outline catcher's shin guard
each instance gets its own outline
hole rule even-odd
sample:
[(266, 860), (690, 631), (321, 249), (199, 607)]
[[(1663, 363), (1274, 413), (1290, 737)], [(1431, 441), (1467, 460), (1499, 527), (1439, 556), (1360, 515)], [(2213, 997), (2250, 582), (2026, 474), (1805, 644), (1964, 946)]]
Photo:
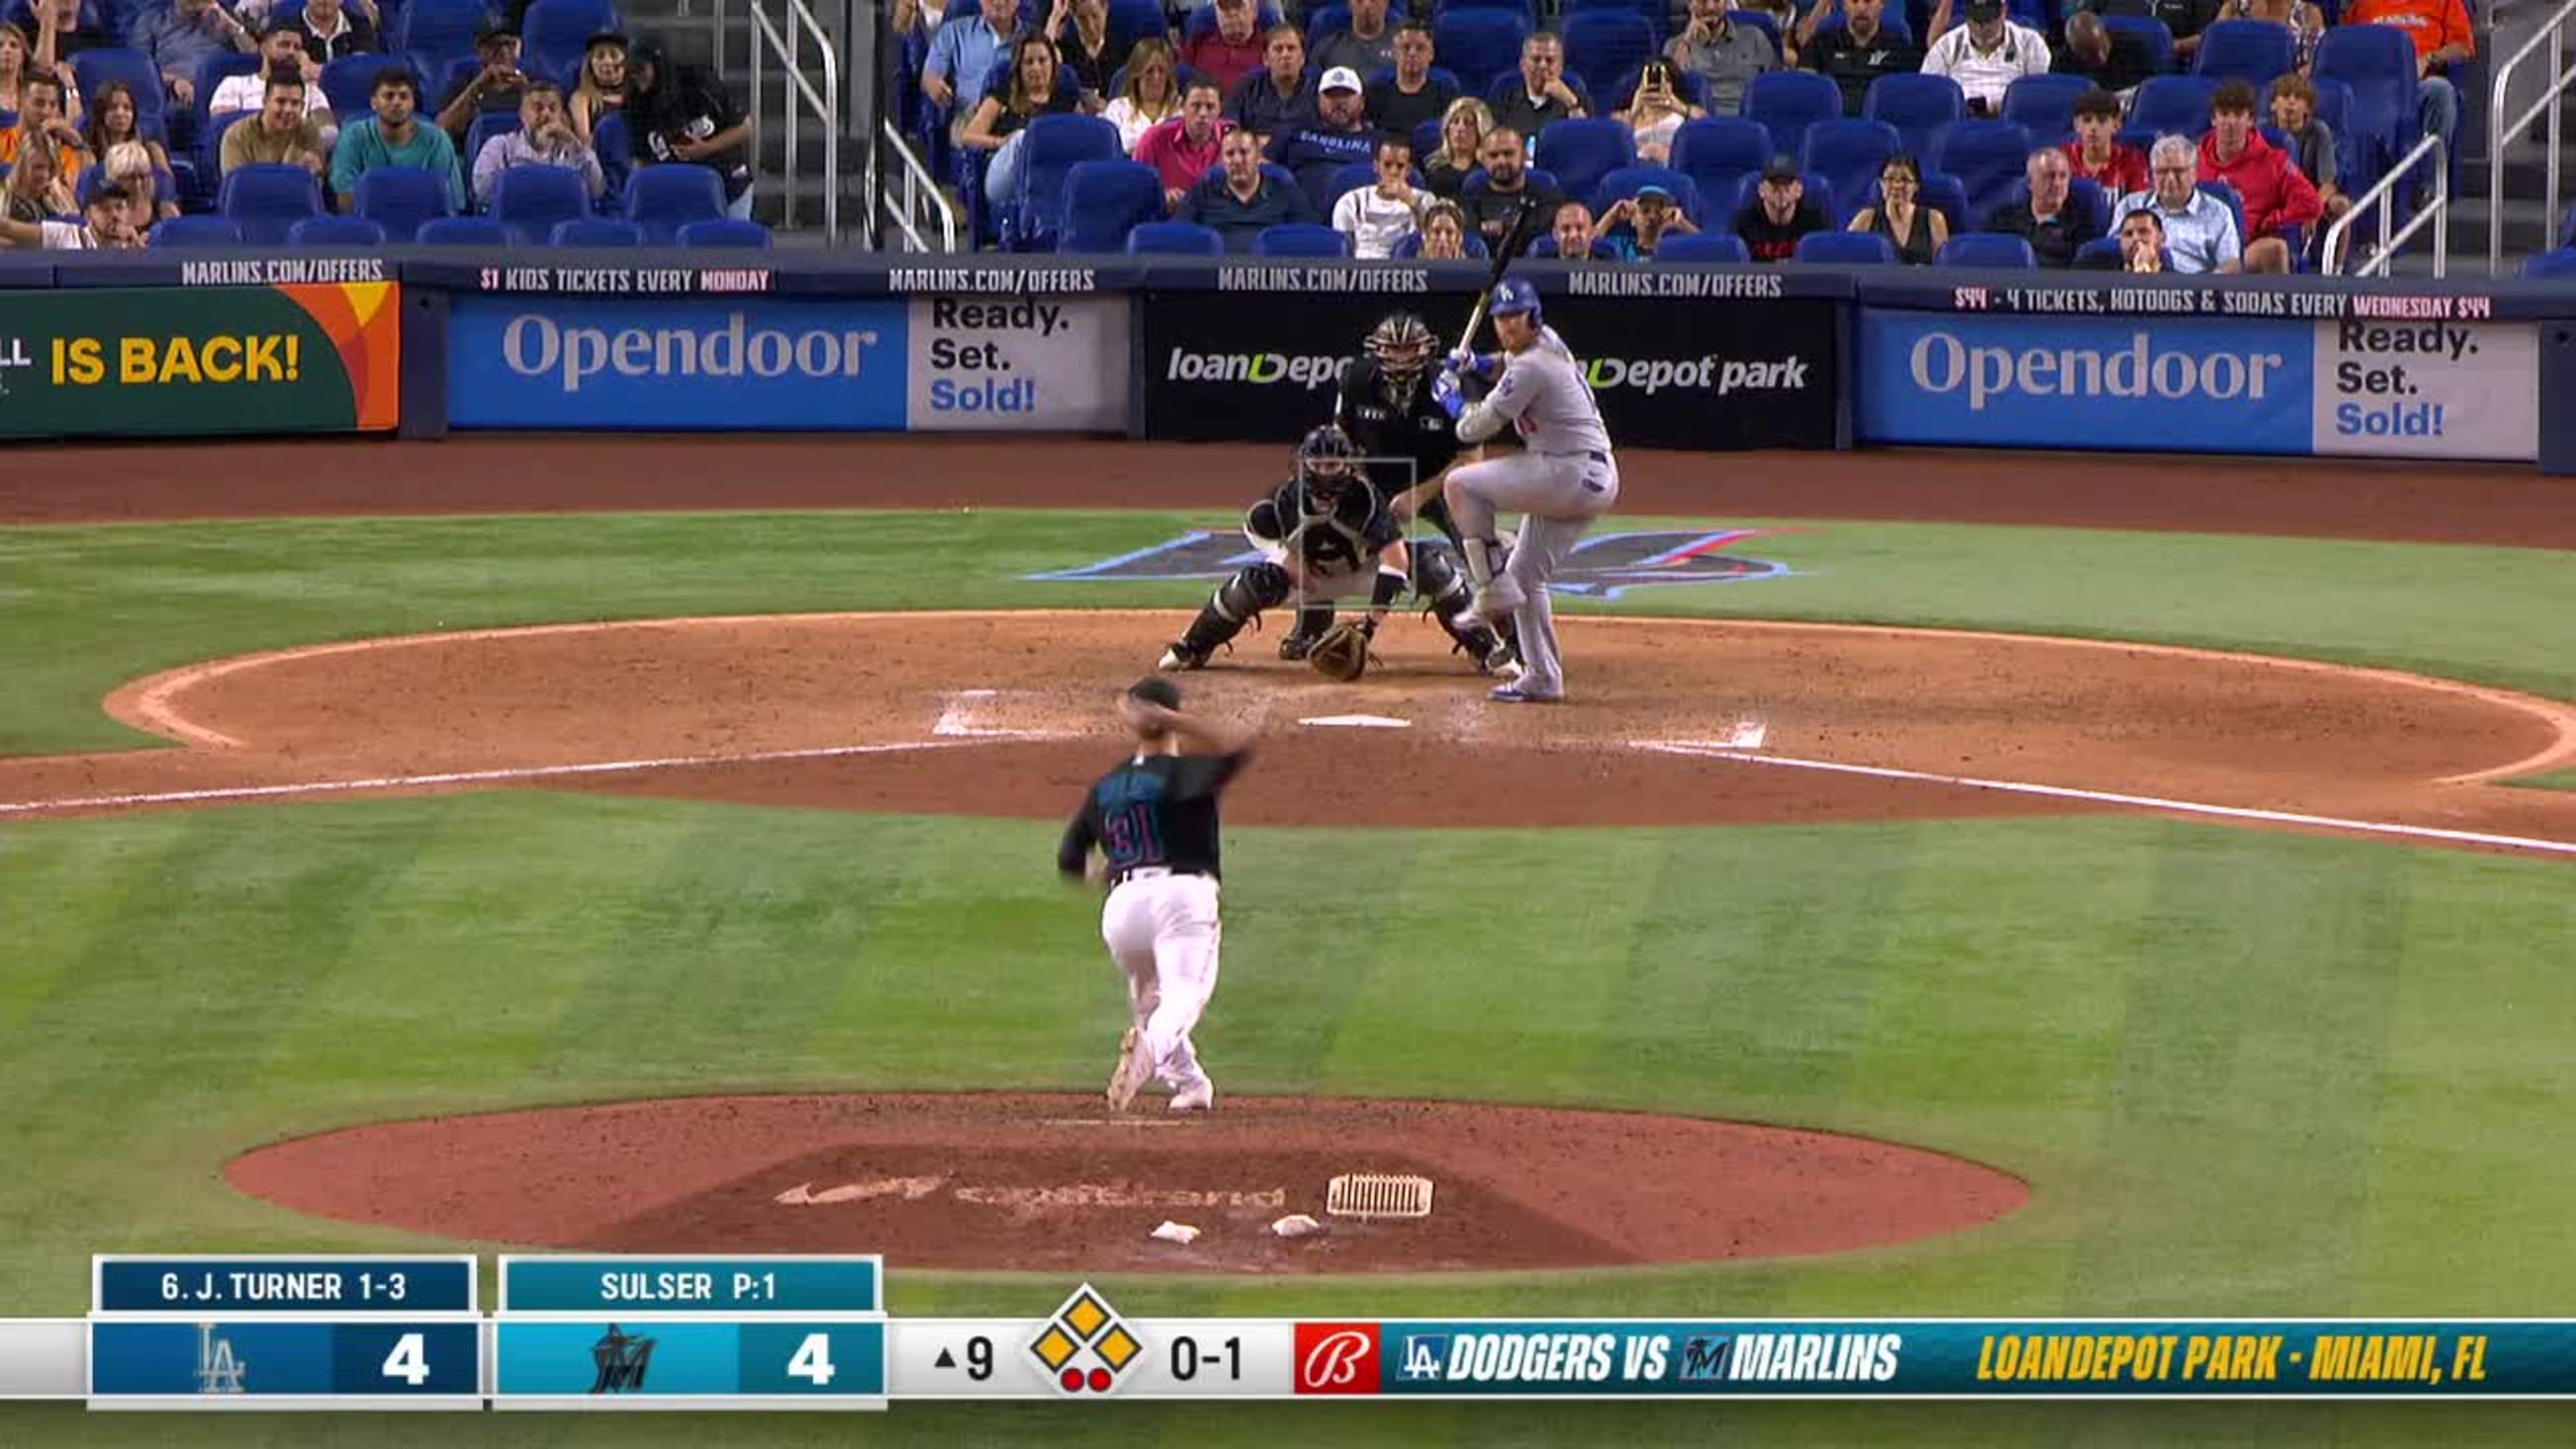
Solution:
[(1265, 561), (1248, 567), (1222, 584), (1194, 620), (1175, 648), (1202, 661), (1229, 643), (1259, 612), (1285, 601), (1291, 589), (1285, 569)]
[(1512, 659), (1514, 653), (1495, 628), (1469, 613), (1473, 593), (1456, 560), (1446, 548), (1424, 543), (1413, 550), (1415, 585), (1418, 596), (1425, 600), (1443, 629), (1482, 671), (1491, 672)]

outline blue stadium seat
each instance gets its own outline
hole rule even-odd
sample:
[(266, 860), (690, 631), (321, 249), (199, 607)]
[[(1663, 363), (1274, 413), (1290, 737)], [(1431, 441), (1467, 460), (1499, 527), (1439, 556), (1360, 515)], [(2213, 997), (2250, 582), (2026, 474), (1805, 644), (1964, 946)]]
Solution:
[(1109, 27), (1113, 34), (1126, 38), (1130, 44), (1137, 39), (1168, 36), (1169, 28), (1160, 0), (1111, 0), (1109, 7)]
[(2243, 79), (2259, 88), (2296, 67), (2296, 40), (2287, 26), (2261, 20), (2219, 20), (2202, 30), (2192, 72), (2214, 80)]
[(558, 247), (621, 248), (641, 247), (647, 243), (644, 229), (632, 221), (603, 217), (586, 217), (558, 222), (548, 239), (549, 244)]
[[(1348, 28), (1352, 14), (1347, 2), (1314, 6), (1308, 16), (1304, 33), (1306, 48), (1310, 54), (1330, 35)], [(1397, 23), (1391, 14), (1388, 24)]]
[[(1318, 209), (1328, 218), (1341, 197), (1351, 191), (1372, 187), (1375, 182), (1375, 169), (1372, 162), (1352, 162), (1336, 169), (1326, 186), (1322, 206)], [(1416, 186), (1420, 184), (1418, 170), (1414, 174)]]
[(238, 167), (222, 178), (217, 210), (240, 225), (247, 244), (274, 245), (283, 242), (294, 222), (323, 214), (320, 184), (314, 175), (299, 166), (280, 164), (251, 164)]
[(1842, 119), (1841, 91), (1832, 79), (1812, 72), (1783, 70), (1764, 73), (1755, 77), (1745, 89), (1744, 118), (1761, 122), (1771, 131), (1773, 151), (1799, 155), (1808, 128), (1819, 122)]
[[(1600, 98), (1605, 111), (1625, 109), (1633, 99), (1643, 73), (1643, 64), (1629, 68), (1614, 80), (1609, 90), (1601, 93)], [(1673, 80), (1675, 94), (1689, 104), (1706, 109), (1707, 94), (1704, 80), (1696, 71), (1675, 70)]]
[(693, 221), (721, 219), (728, 214), (723, 182), (715, 171), (701, 164), (673, 162), (647, 166), (632, 172), (624, 196), (623, 217), (643, 229), (649, 245), (669, 245), (675, 241), (678, 228)]
[[(374, 80), (381, 71), (404, 64), (401, 57), (370, 53), (361, 53), (341, 57), (324, 64), (320, 84), (334, 116), (345, 126), (372, 113), (372, 92)], [(437, 96), (423, 94), (421, 104), (425, 111), (436, 106)]]
[(1936, 253), (1935, 266), (1975, 267), (1997, 269), (2028, 269), (2037, 267), (2037, 259), (2028, 241), (2021, 236), (1995, 233), (1972, 232), (1953, 235)]
[(2060, 74), (2040, 74), (2021, 77), (2009, 84), (2000, 117), (2024, 126), (2029, 131), (2036, 145), (2060, 145), (2074, 137), (2073, 112), (2077, 99), (2095, 87), (2088, 77)]
[(1115, 254), (1123, 251), (1127, 233), (1138, 225), (1164, 217), (1163, 191), (1158, 173), (1150, 166), (1132, 161), (1082, 161), (1069, 169), (1063, 189), (1063, 209), (1057, 248), (1062, 253)]
[(1750, 255), (1742, 239), (1730, 233), (1711, 230), (1665, 237), (1659, 246), (1655, 261), (1668, 264), (1693, 264), (1750, 263)]
[(726, 218), (717, 220), (691, 222), (681, 227), (677, 235), (678, 244), (685, 248), (770, 250), (774, 240), (770, 228), (753, 221)]
[[(1615, 83), (1624, 72), (1638, 67), (1656, 51), (1656, 30), (1641, 16), (1629, 11), (1591, 10), (1564, 15), (1561, 28), (1568, 74), (1579, 77), (1595, 92)], [(1615, 104), (1624, 105), (1625, 97)]]
[(1837, 265), (1895, 265), (1899, 260), (1893, 244), (1884, 236), (1873, 233), (1859, 233), (1847, 231), (1828, 231), (1807, 234), (1799, 239), (1792, 257), (1798, 262)]
[(1906, 150), (1921, 158), (1928, 155), (1937, 134), (1944, 128), (1967, 117), (1966, 99), (1960, 85), (1951, 77), (1913, 72), (1892, 72), (1872, 80), (1865, 94), (1861, 117), (1894, 125)]
[(1260, 257), (1346, 258), (1352, 254), (1352, 241), (1349, 236), (1329, 226), (1310, 224), (1284, 224), (1263, 228), (1253, 239), (1252, 254)]
[(1463, 8), (1453, 5), (1438, 14), (1433, 24), (1435, 53), (1441, 64), (1458, 76), (1465, 94), (1482, 95), (1501, 77), (1516, 73), (1522, 46), (1531, 26), (1517, 9), (1473, 7)]
[(1569, 197), (1589, 197), (1603, 177), (1616, 169), (1636, 165), (1633, 134), (1624, 123), (1606, 118), (1560, 120), (1541, 128), (1532, 165), (1551, 174)]
[(1223, 238), (1213, 229), (1191, 223), (1160, 221), (1139, 225), (1128, 233), (1126, 248), (1129, 255), (1164, 255), (1219, 256), (1224, 252)]
[(230, 218), (213, 215), (184, 215), (161, 222), (151, 229), (149, 240), (153, 248), (223, 247), (244, 245), (241, 227)]
[[(388, 52), (406, 53), (443, 64), (454, 58), (472, 55), (475, 38), (490, 18), (483, 0), (413, 0), (385, 46)], [(424, 105), (436, 105), (435, 96), (424, 98)]]
[(209, 57), (200, 64), (192, 78), (196, 93), (193, 108), (201, 127), (211, 119), (211, 102), (215, 92), (225, 80), (238, 75), (253, 75), (259, 73), (260, 59), (256, 54), (228, 53)]
[(445, 179), (435, 173), (411, 168), (381, 168), (360, 174), (354, 196), (355, 214), (383, 225), (390, 242), (410, 242), (424, 223), (453, 214)]
[(2151, 16), (2120, 14), (2101, 14), (2104, 27), (2115, 37), (2129, 35), (2135, 44), (2143, 49), (2154, 71), (2159, 74), (2172, 73), (2176, 67), (2174, 38), (2169, 27)]
[(300, 247), (375, 248), (386, 244), (387, 232), (378, 223), (356, 216), (322, 215), (297, 221), (289, 228), (286, 238), (287, 245)]
[[(2527, 282), (2549, 282), (2576, 279), (2576, 249), (2562, 247), (2555, 250), (2534, 254), (2525, 258), (2520, 267), (2519, 278)], [(163, 223), (164, 230), (171, 224)], [(161, 240), (156, 235), (156, 244)]]
[(513, 242), (511, 228), (489, 217), (449, 217), (436, 218), (421, 224), (414, 240), (420, 245), (496, 248), (508, 246)]
[(602, 202), (603, 209), (622, 209), (625, 195), (636, 169), (628, 125), (622, 110), (612, 110), (595, 120), (593, 130), (593, 148), (602, 168), (605, 192)]
[(1602, 12), (1633, 15), (1645, 20), (1659, 43), (1664, 38), (1668, 17), (1664, 0), (1564, 0), (1559, 9), (1560, 18), (1569, 19), (1575, 15)]
[(608, 0), (537, 0), (527, 8), (522, 23), (523, 53), (536, 69), (550, 71), (560, 68), (567, 59), (577, 61), (583, 53), (585, 39), (594, 34), (613, 32), (618, 28), (617, 10)]
[(2027, 158), (2035, 146), (2030, 133), (2017, 123), (1999, 120), (1966, 120), (1952, 126), (1941, 135), (1924, 169), (1957, 178), (1966, 193), (1966, 203), (1972, 215), (1981, 217), (2025, 180)]
[(2342, 82), (2350, 91), (2345, 120), (2376, 148), (2368, 158), (2374, 174), (2382, 174), (2421, 138), (2416, 51), (2406, 33), (2393, 26), (2356, 25), (2329, 30), (2319, 41), (2312, 72), (2321, 89), (2327, 80)]
[(1691, 177), (1673, 168), (1653, 166), (1633, 166), (1616, 169), (1602, 178), (1588, 202), (1597, 216), (1619, 201), (1632, 198), (1646, 185), (1661, 186), (1672, 195), (1677, 206), (1697, 225), (1706, 226), (1710, 221), (1705, 211), (1705, 197)]
[[(1834, 188), (1830, 180), (1818, 173), (1806, 172), (1801, 177), (1806, 199), (1814, 203), (1821, 213), (1838, 226), (1844, 224), (1858, 209), (1856, 204), (1848, 214), (1840, 208)], [(1761, 176), (1757, 173), (1742, 178), (1732, 205), (1720, 221), (1723, 228), (1731, 231), (1736, 215), (1757, 202)]]
[(1065, 177), (1074, 165), (1084, 161), (1124, 159), (1117, 128), (1099, 117), (1082, 115), (1040, 115), (1031, 121), (1023, 133), (1019, 191), (1007, 214), (999, 220), (1006, 249), (1042, 251), (1055, 247)]
[(522, 128), (519, 113), (515, 110), (489, 111), (477, 114), (469, 126), (466, 139), (459, 149), (459, 161), (464, 174), (470, 178), (485, 147), (497, 136), (519, 132)]
[(1668, 165), (1693, 179), (1705, 197), (1713, 201), (1731, 196), (1742, 176), (1758, 173), (1773, 154), (1770, 132), (1761, 123), (1740, 118), (1710, 118), (1685, 122), (1674, 134)]
[(2196, 141), (2210, 129), (2209, 110), (2218, 82), (2195, 75), (2156, 76), (2142, 83), (2132, 97), (2128, 117), (2119, 134), (2124, 142), (2146, 148), (2160, 135), (2179, 134)]
[(1502, 10), (1516, 15), (1528, 28), (1537, 29), (1538, 15), (1536, 0), (1440, 0), (1435, 8), (1438, 13), (1474, 10)]
[(521, 165), (502, 171), (493, 184), (489, 214), (510, 228), (520, 244), (535, 244), (550, 236), (556, 224), (592, 215), (586, 180), (578, 169), (548, 165)]
[(119, 82), (128, 86), (136, 97), (137, 129), (146, 136), (167, 141), (166, 89), (156, 63), (142, 51), (118, 47), (103, 47), (81, 51), (70, 60), (82, 97), (95, 96), (103, 85)]
[[(1817, 123), (1807, 131), (1801, 170), (1825, 177), (1838, 196), (1854, 198), (1854, 210), (1888, 159), (1904, 149), (1895, 127), (1880, 121), (1836, 119)], [(1848, 214), (1835, 216), (1837, 226), (1849, 221)]]

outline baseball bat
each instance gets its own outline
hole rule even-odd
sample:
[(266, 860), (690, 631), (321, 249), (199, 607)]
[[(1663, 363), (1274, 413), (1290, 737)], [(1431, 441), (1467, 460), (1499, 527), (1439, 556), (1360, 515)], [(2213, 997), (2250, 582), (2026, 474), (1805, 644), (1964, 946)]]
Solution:
[(1532, 197), (1525, 194), (1516, 201), (1510, 224), (1494, 249), (1490, 271), (1453, 352), (1469, 349), (1486, 318), (1494, 289), (1504, 277), (1510, 263), (1514, 260), (1529, 217), (1535, 209)]

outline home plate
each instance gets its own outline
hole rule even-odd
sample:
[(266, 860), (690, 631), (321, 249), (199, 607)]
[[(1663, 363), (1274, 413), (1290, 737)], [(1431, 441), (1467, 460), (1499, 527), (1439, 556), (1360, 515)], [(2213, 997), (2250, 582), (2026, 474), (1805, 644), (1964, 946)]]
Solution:
[(1298, 723), (1309, 726), (1394, 729), (1410, 728), (1411, 722), (1403, 719), (1363, 714), (1349, 714), (1301, 718)]

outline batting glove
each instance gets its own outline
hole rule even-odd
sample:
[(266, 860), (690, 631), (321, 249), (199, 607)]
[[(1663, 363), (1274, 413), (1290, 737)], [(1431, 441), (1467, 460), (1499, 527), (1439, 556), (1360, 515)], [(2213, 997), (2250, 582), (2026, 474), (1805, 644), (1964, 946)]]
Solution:
[(1459, 383), (1458, 372), (1449, 368), (1443, 368), (1436, 377), (1432, 387), (1432, 396), (1453, 421), (1461, 417), (1465, 406)]
[(1463, 348), (1451, 353), (1447, 366), (1457, 374), (1489, 379), (1494, 373), (1497, 359), (1494, 354), (1479, 354)]

